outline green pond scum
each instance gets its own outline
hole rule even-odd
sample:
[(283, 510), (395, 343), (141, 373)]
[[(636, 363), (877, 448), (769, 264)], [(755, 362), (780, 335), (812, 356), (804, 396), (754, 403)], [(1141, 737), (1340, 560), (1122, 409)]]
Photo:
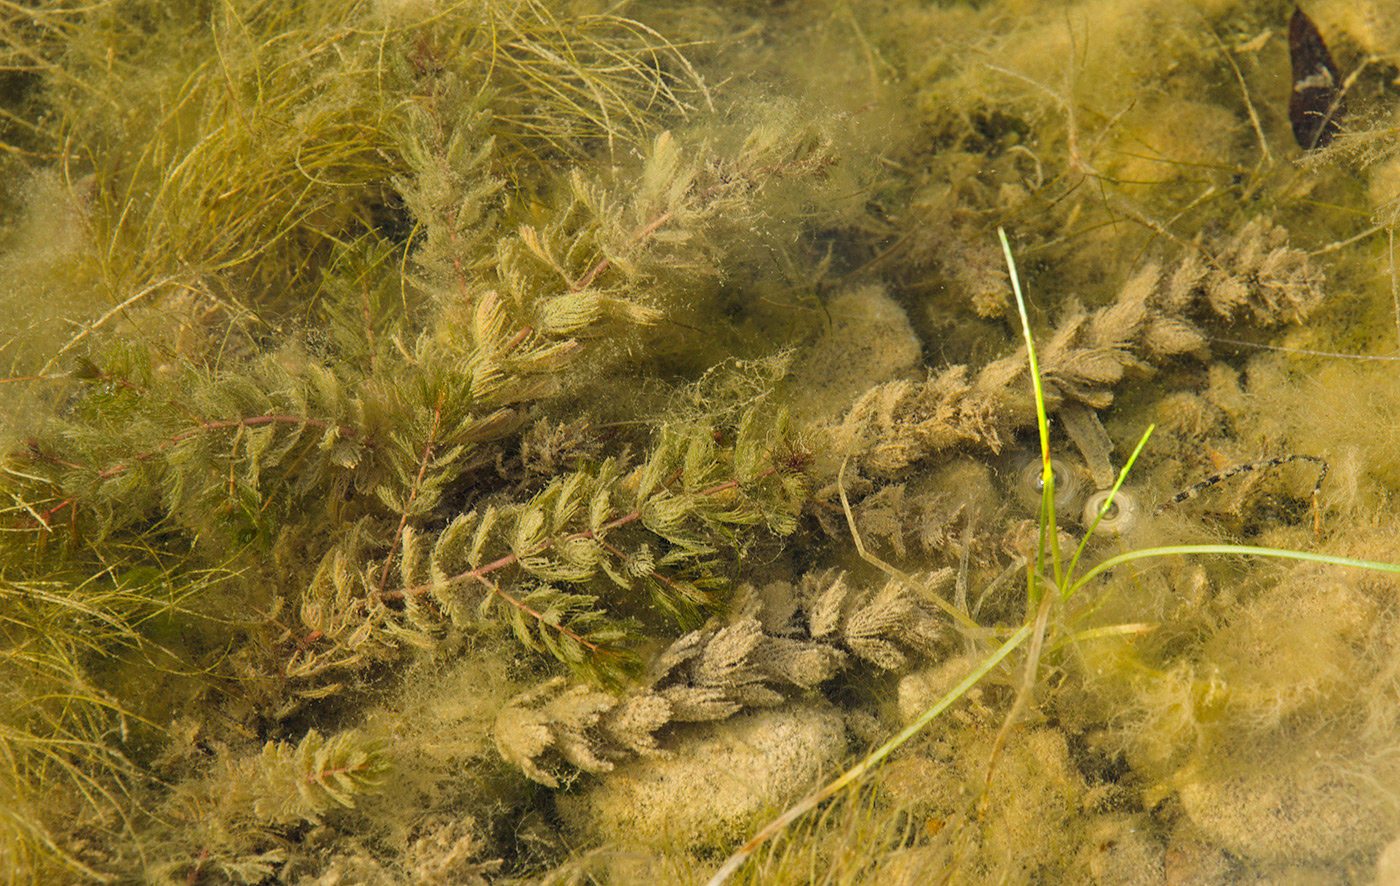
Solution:
[(0, 0), (0, 803), (0, 876), (14, 884), (808, 884), (1400, 884), (1400, 267), (1400, 13), (1380, 0), (1074, 0), (693, 2), (576, 0)]

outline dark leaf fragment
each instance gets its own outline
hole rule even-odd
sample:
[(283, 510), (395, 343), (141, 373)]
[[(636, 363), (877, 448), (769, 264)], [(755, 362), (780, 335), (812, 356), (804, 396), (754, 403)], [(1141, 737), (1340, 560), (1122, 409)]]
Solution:
[(1289, 44), (1292, 69), (1292, 90), (1289, 107), (1289, 116), (1296, 142), (1307, 151), (1326, 146), (1340, 130), (1340, 120), (1344, 112), (1344, 105), (1337, 68), (1315, 23), (1296, 6), (1289, 25)]

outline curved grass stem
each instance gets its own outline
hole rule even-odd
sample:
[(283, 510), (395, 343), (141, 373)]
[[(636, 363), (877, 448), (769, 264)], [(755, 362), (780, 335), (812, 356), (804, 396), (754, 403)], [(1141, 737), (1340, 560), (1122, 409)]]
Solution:
[(1244, 545), (1225, 545), (1180, 545), (1145, 548), (1126, 552), (1106, 559), (1096, 564), (1070, 585), (1067, 593), (1071, 595), (1086, 585), (1090, 580), (1123, 564), (1144, 559), (1176, 555), (1218, 554), (1274, 558), (1366, 569), (1400, 575), (1400, 564), (1343, 557), (1312, 552)]
[(974, 686), (1030, 636), (1035, 624), (1027, 622), (972, 671), (963, 680), (899, 733), (827, 785), (803, 798), (767, 825), (725, 861), (705, 886), (721, 886), (740, 869), (749, 856), (773, 836), (781, 832), (786, 826), (853, 783), (879, 764), (891, 753), (915, 735)]
[(1028, 576), (1028, 594), (1033, 604), (1037, 603), (1040, 587), (1034, 575), (1045, 575), (1044, 564), (1046, 547), (1048, 542), (1053, 569), (1054, 584), (1064, 587), (1054, 503), (1054, 480), (1050, 449), (1048, 418), (1042, 382), (1027, 310), (1016, 267), (1004, 229), (998, 227), (998, 234), (1008, 266), (1009, 276), (1018, 310), (1027, 351), (1027, 358), (1033, 386), (1042, 463), (1042, 494), (1039, 541), (1034, 572)]

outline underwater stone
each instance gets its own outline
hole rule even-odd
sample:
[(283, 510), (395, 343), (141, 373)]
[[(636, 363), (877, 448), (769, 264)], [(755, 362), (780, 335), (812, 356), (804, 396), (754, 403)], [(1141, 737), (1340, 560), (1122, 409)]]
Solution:
[(849, 745), (842, 717), (827, 705), (791, 704), (746, 714), (721, 722), (701, 724), (680, 733), (668, 745), (668, 758), (648, 757), (622, 764), (579, 793), (556, 797), (561, 817), (577, 838), (629, 841), (691, 847), (745, 839), (760, 815), (812, 787), (823, 774), (832, 771)]
[(1393, 832), (1394, 823), (1383, 802), (1364, 795), (1357, 785), (1329, 771), (1326, 765), (1308, 765), (1308, 760), (1258, 759), (1256, 772), (1234, 777), (1198, 780), (1183, 785), (1179, 792), (1183, 810), (1207, 840), (1245, 858), (1267, 864), (1338, 861), (1357, 851), (1376, 851)]
[(793, 379), (793, 415), (809, 419), (828, 419), (837, 417), (860, 395), (874, 386), (901, 376), (918, 366), (921, 356), (921, 346), (902, 308), (878, 285), (863, 285), (848, 290), (833, 298), (827, 306), (831, 327), (814, 345), (809, 357), (797, 370)]
[(1400, 886), (1400, 837), (1397, 837), (1383, 849), (1377, 862), (1374, 882), (1379, 886)]
[(1074, 862), (1074, 880), (1104, 886), (1144, 886), (1177, 882), (1166, 877), (1166, 849), (1154, 836), (1154, 824), (1148, 816), (1141, 814), (1108, 813), (1102, 816), (1088, 826)]
[(964, 679), (979, 664), (973, 657), (958, 657), (911, 672), (900, 679), (897, 689), (897, 707), (901, 723), (906, 724), (916, 719)]

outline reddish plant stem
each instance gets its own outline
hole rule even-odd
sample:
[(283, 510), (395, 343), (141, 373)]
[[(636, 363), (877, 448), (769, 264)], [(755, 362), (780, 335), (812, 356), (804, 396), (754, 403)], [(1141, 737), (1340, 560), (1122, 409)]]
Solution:
[[(293, 415), (264, 415), (239, 419), (223, 420), (208, 422), (201, 422), (198, 428), (189, 430), (173, 436), (167, 445), (171, 445), (197, 435), (203, 431), (232, 428), (241, 426), (250, 427), (272, 424), (300, 424), (315, 428), (323, 429), (330, 426), (330, 422)], [(338, 431), (346, 436), (353, 437), (357, 436), (357, 431), (347, 426), (339, 426)]]
[[(697, 596), (698, 590), (693, 591), (682, 586), (670, 578), (661, 574), (654, 570), (649, 570), (649, 576), (659, 582), (664, 584), (679, 595), (693, 599)], [(625, 563), (629, 555), (602, 539), (595, 539), (596, 543)]]
[[(758, 177), (778, 173), (784, 173), (794, 168), (811, 167), (810, 172), (818, 172), (833, 163), (828, 157), (821, 156), (813, 160), (801, 159), (765, 166), (747, 173), (740, 172), (731, 179), (712, 186), (699, 194), (698, 199), (702, 202), (726, 189), (755, 186)], [(628, 240), (623, 249), (631, 248), (663, 226), (675, 217), (674, 210), (667, 210), (659, 213), (634, 233)], [(572, 293), (582, 291), (611, 266), (611, 259), (604, 257), (592, 266), (568, 291)]]
[(49, 529), (47, 521), (55, 514), (64, 508), (73, 505), (73, 499), (67, 499), (44, 511), (40, 512), (39, 516), (41, 521), (44, 525), (45, 529)]
[(511, 605), (533, 617), (538, 623), (550, 626), (562, 634), (569, 637), (594, 653), (601, 653), (601, 648), (598, 644), (591, 642), (559, 623), (547, 621), (543, 614), (507, 593), (493, 582), (481, 575), (474, 575), (475, 579), (485, 585), (492, 593), (501, 598)]
[(86, 467), (78, 464), (61, 459), (55, 456), (49, 455), (37, 449), (37, 444), (31, 444), (30, 453), (32, 457), (49, 463), (77, 470), (89, 470)]
[(664, 481), (659, 488), (667, 489), (683, 475), (683, 469), (676, 469), (671, 476)]
[[(586, 530), (567, 536), (561, 540), (547, 539), (524, 555), (533, 556), (550, 549), (561, 543), (596, 538), (597, 532), (605, 532), (634, 522), (641, 518), (641, 509), (636, 509), (600, 526), (598, 531)], [(484, 576), (517, 562), (520, 558), (517, 554), (511, 553), (474, 569), (447, 578), (444, 583), (450, 584), (469, 579), (481, 580)], [(379, 601), (396, 600), (428, 593), (434, 585), (424, 584), (375, 594)], [(708, 496), (739, 487), (742, 481), (734, 479), (713, 486), (694, 494), (698, 496)], [(750, 478), (755, 481), (776, 473), (777, 468), (771, 467)]]
[(146, 394), (146, 389), (124, 378), (113, 376), (107, 373), (98, 371), (90, 378), (94, 380), (106, 382), (118, 385), (134, 391), (139, 394)]
[(534, 330), (532, 326), (527, 324), (502, 348), (502, 355), (508, 355), (527, 339)]
[(202, 876), (204, 866), (211, 854), (211, 850), (206, 847), (201, 849), (194, 859), (194, 863), (185, 880), (186, 886), (195, 886)]
[[(674, 213), (668, 210), (659, 214), (635, 233), (628, 241), (624, 249), (632, 247), (646, 237), (653, 233), (674, 217)], [(569, 292), (574, 293), (582, 291), (610, 266), (611, 262), (609, 258), (604, 257), (570, 288)], [(710, 196), (708, 192), (703, 196)]]
[(305, 782), (309, 784), (319, 783), (324, 777), (360, 771), (367, 769), (367, 765), (360, 765), (358, 766), (351, 766), (335, 767), (311, 773), (305, 776)]
[[(49, 522), (52, 517), (60, 511), (75, 504), (72, 499), (67, 499), (43, 511), (36, 511), (26, 505), (24, 507), (27, 513), (25, 517), (34, 521), (34, 526), (26, 526), (22, 521), (16, 527), (23, 530), (31, 529), (52, 534), (54, 527)], [(73, 527), (76, 517), (76, 509), (70, 511), (69, 526)]]

